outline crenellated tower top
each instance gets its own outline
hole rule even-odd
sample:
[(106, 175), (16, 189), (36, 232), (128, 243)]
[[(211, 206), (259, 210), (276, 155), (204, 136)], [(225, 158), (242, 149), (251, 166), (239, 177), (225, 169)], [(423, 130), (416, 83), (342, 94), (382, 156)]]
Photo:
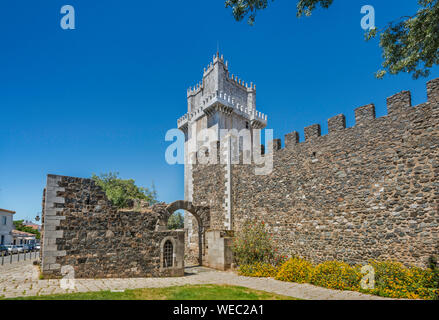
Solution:
[(205, 115), (209, 116), (216, 110), (233, 114), (249, 122), (253, 128), (264, 128), (267, 123), (267, 116), (256, 110), (256, 85), (243, 81), (235, 75), (229, 73), (228, 62), (224, 60), (224, 57), (217, 52), (213, 57), (211, 62), (204, 70), (202, 80), (193, 87), (188, 88), (187, 93), (187, 99), (188, 109), (187, 113), (178, 120), (178, 128), (185, 131), (189, 123), (197, 120)]

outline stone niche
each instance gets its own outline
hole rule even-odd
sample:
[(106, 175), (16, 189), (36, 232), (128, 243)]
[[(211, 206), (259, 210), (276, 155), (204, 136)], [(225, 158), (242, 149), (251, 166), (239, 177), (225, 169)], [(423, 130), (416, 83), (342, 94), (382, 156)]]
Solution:
[(102, 189), (89, 179), (76, 178), (52, 175), (48, 175), (46, 188), (43, 195), (42, 264), (42, 271), (45, 276), (60, 277), (73, 274), (73, 278), (113, 278), (175, 276), (184, 276), (184, 231), (159, 228), (158, 221), (169, 218), (165, 203), (150, 206), (136, 206), (132, 209), (120, 210), (112, 206)]

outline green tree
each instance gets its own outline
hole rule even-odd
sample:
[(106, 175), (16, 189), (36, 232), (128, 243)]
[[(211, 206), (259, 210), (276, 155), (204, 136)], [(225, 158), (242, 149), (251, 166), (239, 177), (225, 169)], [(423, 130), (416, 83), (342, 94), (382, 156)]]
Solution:
[[(383, 78), (386, 74), (390, 74), (394, 75), (402, 72), (411, 73), (414, 79), (428, 76), (432, 67), (439, 64), (439, 0), (418, 0), (419, 10), (414, 14), (410, 16), (406, 16), (389, 23), (383, 28), (369, 30), (365, 35), (367, 41), (379, 35), (379, 44), (382, 49), (382, 54), (383, 58), (382, 69), (376, 72), (376, 78)], [(248, 23), (252, 25), (254, 23), (257, 11), (265, 9), (268, 6), (269, 0), (225, 0), (226, 7), (231, 7), (236, 20), (240, 21), (248, 16)], [(329, 8), (334, 0), (299, 0), (297, 6), (297, 16), (310, 16), (317, 7)]]
[(18, 220), (13, 222), (15, 230), (21, 231), (24, 232), (31, 233), (36, 235), (36, 239), (40, 239), (40, 233), (38, 230), (31, 228), (33, 227), (26, 226), (23, 224), (24, 220)]
[(184, 227), (184, 218), (181, 212), (174, 212), (170, 217), (168, 221), (168, 228), (172, 230), (185, 228)]
[(100, 176), (93, 174), (92, 177), (96, 184), (104, 190), (109, 200), (118, 208), (126, 208), (131, 206), (132, 200), (143, 200), (149, 202), (151, 205), (157, 202), (157, 193), (154, 184), (152, 184), (151, 189), (144, 187), (140, 187), (135, 184), (135, 180), (131, 179), (125, 180), (119, 178), (119, 173), (114, 173), (110, 172), (110, 173), (101, 174)]

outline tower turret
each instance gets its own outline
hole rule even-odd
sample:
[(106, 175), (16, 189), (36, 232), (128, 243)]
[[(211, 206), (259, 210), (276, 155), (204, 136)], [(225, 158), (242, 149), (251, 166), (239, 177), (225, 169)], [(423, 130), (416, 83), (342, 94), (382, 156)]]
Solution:
[[(192, 166), (196, 158), (194, 151), (201, 145), (197, 139), (197, 135), (205, 129), (209, 132), (206, 142), (211, 146), (220, 140), (223, 147), (228, 148), (229, 156), (231, 153), (231, 139), (229, 134), (225, 135), (225, 129), (240, 132), (244, 129), (249, 131), (248, 137), (253, 137), (253, 129), (260, 129), (265, 128), (268, 116), (256, 110), (256, 86), (251, 82), (250, 84), (229, 73), (229, 66), (227, 61), (217, 52), (208, 66), (204, 68), (202, 80), (187, 90), (187, 113), (177, 120), (178, 128), (185, 133), (185, 201), (192, 201), (193, 189)], [(226, 228), (230, 229), (231, 225), (230, 184), (231, 179), (229, 177), (226, 192), (229, 199), (225, 214), (227, 218)], [(193, 232), (193, 220), (189, 215), (185, 215), (185, 228), (188, 232), (188, 243), (190, 243)], [(229, 157), (227, 169), (230, 174), (231, 161)], [(193, 148), (195, 143), (195, 150)]]
[[(205, 121), (208, 129), (217, 124), (217, 129), (223, 129), (264, 128), (267, 123), (267, 116), (256, 109), (256, 86), (251, 82), (250, 84), (229, 73), (228, 64), (218, 52), (213, 58), (212, 62), (204, 69), (202, 80), (194, 86), (187, 89), (187, 96), (188, 112), (177, 121), (178, 128), (182, 130), (187, 134), (188, 124), (198, 121)], [(200, 129), (206, 126), (199, 126)]]

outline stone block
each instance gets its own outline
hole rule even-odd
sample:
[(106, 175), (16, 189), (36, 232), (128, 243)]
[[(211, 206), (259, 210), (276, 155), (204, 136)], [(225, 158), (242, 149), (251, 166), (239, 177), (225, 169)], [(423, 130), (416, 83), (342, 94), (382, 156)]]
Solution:
[(375, 119), (376, 117), (374, 104), (369, 104), (355, 109), (355, 116), (356, 126), (362, 125), (367, 123)]
[(310, 140), (321, 136), (321, 128), (319, 124), (316, 124), (309, 126), (304, 129), (305, 135), (305, 140), (308, 141)]
[(411, 107), (412, 106), (411, 99), (411, 95), (410, 91), (404, 91), (399, 93), (398, 93), (388, 98), (387, 99), (387, 105), (388, 115), (393, 115), (401, 112)]
[(285, 135), (285, 148), (288, 148), (294, 146), (299, 143), (299, 133), (295, 131)]
[(275, 150), (276, 151), (281, 149), (281, 140), (279, 139), (274, 139), (273, 142), (273, 150)]
[(331, 133), (344, 130), (346, 127), (346, 119), (344, 115), (342, 114), (340, 114), (329, 119), (328, 122), (328, 132)]
[(437, 78), (432, 80), (427, 83), (427, 93), (428, 101), (438, 103), (439, 101), (439, 78)]

